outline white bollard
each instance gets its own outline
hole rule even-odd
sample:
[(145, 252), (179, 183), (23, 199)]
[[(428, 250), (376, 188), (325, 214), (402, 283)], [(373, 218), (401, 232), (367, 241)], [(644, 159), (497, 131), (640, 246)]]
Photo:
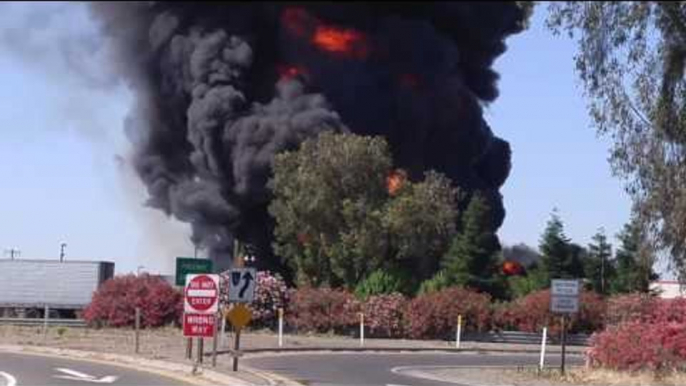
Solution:
[(547, 327), (544, 327), (543, 330), (541, 345), (541, 350), (539, 366), (539, 371), (542, 371), (544, 368), (545, 355), (547, 336)]
[(462, 319), (462, 315), (458, 315), (457, 323), (456, 336), (456, 348), (459, 349), (461, 344), (461, 331)]
[(279, 308), (278, 311), (278, 347), (282, 347), (283, 345), (283, 308)]
[(364, 314), (362, 313), (360, 313), (360, 346), (363, 346), (364, 344)]

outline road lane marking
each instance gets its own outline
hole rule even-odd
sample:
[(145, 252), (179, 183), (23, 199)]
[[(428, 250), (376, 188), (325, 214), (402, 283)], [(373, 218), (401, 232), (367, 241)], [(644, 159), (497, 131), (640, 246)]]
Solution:
[(17, 382), (16, 378), (10, 374), (6, 372), (0, 371), (0, 377), (4, 378), (5, 380), (5, 386), (16, 386)]
[(65, 368), (54, 368), (58, 371), (69, 375), (55, 375), (52, 377), (64, 379), (81, 381), (95, 383), (111, 383), (115, 382), (119, 378), (116, 376), (105, 376), (99, 379), (91, 375), (83, 373), (73, 370)]

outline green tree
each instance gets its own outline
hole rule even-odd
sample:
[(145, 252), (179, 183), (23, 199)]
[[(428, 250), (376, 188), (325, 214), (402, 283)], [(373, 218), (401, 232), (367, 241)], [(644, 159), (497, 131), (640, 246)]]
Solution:
[(462, 217), (462, 223), (460, 231), (454, 239), (448, 252), (443, 258), (442, 262), (447, 281), (452, 284), (469, 287), (489, 293), (497, 297), (503, 297), (503, 279), (500, 273), (499, 257), (500, 245), (497, 237), (492, 231), (492, 220), (491, 210), (485, 197), (476, 191), (472, 197)]
[(628, 293), (637, 292), (646, 293), (650, 292), (650, 283), (659, 277), (653, 270), (654, 257), (643, 236), (639, 222), (634, 218), (624, 226), (618, 237), (621, 243), (616, 253), (617, 272), (610, 284), (610, 289), (612, 293)]
[(439, 268), (441, 255), (445, 252), (456, 232), (457, 200), (461, 195), (458, 190), (452, 187), (449, 179), (442, 175), (434, 172), (427, 172), (423, 182), (415, 183), (407, 181), (397, 195), (390, 200), (385, 208), (384, 223), (389, 236), (389, 243), (394, 264), (398, 264), (407, 271), (412, 273), (418, 280), (424, 280), (434, 275)]
[(268, 210), (276, 220), (275, 235), (275, 251), (296, 271), (296, 280), (299, 284), (339, 286), (343, 285), (351, 289), (374, 271), (380, 269), (410, 273), (417, 283), (424, 278), (433, 275), (438, 267), (438, 260), (455, 232), (457, 189), (453, 188), (449, 179), (437, 173), (429, 172), (421, 182), (402, 181), (400, 189), (389, 189), (386, 178), (390, 175), (392, 162), (387, 143), (380, 137), (366, 137), (349, 134), (324, 133), (317, 138), (304, 141), (299, 150), (280, 154), (275, 157), (273, 186), (274, 198)]
[(276, 221), (275, 234), (275, 251), (296, 271), (296, 280), (301, 284), (338, 286), (344, 284), (351, 286), (369, 273), (381, 266), (387, 247), (382, 222), (384, 204), (388, 198), (385, 179), (391, 169), (391, 157), (387, 144), (382, 138), (330, 133), (326, 132), (315, 138), (304, 141), (299, 150), (279, 154), (275, 157), (272, 187), (274, 198), (268, 209)]
[(549, 287), (551, 279), (560, 278), (580, 278), (585, 276), (584, 265), (588, 253), (585, 248), (572, 242), (564, 233), (564, 225), (556, 210), (554, 210), (542, 236), (539, 248), (542, 254), (540, 265), (541, 273), (538, 278), (545, 281), (538, 283), (541, 288)]
[(551, 3), (548, 24), (555, 33), (568, 32), (570, 37), (578, 37), (578, 52), (576, 56), (576, 67), (584, 86), (589, 102), (590, 113), (600, 134), (611, 136), (613, 143), (610, 160), (615, 174), (624, 179), (639, 214), (637, 218), (642, 229), (651, 231), (643, 236), (648, 238), (655, 251), (666, 250), (682, 280), (686, 279), (686, 178), (686, 82), (684, 75), (686, 61), (686, 7), (685, 2), (572, 2)]
[(608, 284), (613, 278), (615, 273), (614, 264), (612, 257), (612, 246), (608, 241), (603, 228), (600, 228), (596, 234), (592, 238), (592, 242), (588, 247), (588, 256), (585, 265), (586, 277), (590, 282), (593, 290), (598, 293), (604, 295), (608, 293)]

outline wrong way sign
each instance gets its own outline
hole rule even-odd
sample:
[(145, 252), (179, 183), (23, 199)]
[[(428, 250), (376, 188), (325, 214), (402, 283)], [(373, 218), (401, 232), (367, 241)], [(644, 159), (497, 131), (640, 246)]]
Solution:
[(215, 314), (218, 312), (219, 282), (219, 275), (211, 274), (188, 274), (184, 294), (184, 312), (188, 313), (205, 314)]

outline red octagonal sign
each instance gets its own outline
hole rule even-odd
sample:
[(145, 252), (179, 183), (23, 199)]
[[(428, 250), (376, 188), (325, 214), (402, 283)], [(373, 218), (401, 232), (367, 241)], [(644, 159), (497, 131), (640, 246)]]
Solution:
[(187, 284), (185, 290), (185, 296), (187, 308), (186, 312), (217, 312), (217, 308), (219, 292), (216, 278), (212, 277), (218, 275), (211, 275), (202, 274), (193, 276)]

